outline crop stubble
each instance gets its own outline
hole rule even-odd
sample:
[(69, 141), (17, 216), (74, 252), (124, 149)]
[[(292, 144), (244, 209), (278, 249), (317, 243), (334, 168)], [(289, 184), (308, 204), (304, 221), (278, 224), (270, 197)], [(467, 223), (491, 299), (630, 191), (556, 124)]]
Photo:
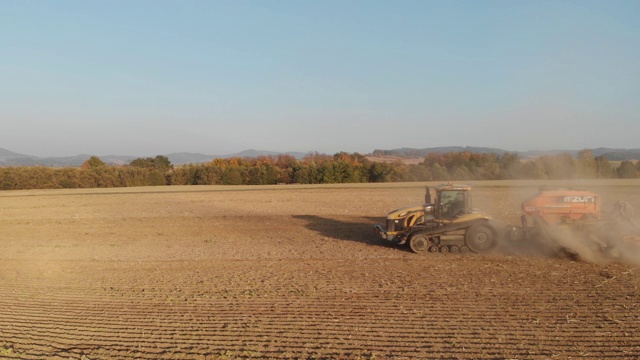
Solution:
[[(507, 246), (485, 255), (433, 254), (419, 256), (376, 239), (371, 224), (382, 221), (385, 213), (401, 205), (420, 203), (425, 191), (421, 183), (354, 186), (180, 187), (89, 190), (14, 191), (0, 193), (1, 232), (0, 264), (0, 357), (27, 359), (121, 359), (314, 358), (607, 358), (640, 358), (640, 269), (634, 264), (595, 264), (516, 253)], [(504, 221), (517, 222), (520, 200), (536, 191), (537, 183), (476, 183), (474, 204)], [(586, 184), (610, 203), (623, 198), (640, 210), (639, 183), (599, 182)]]

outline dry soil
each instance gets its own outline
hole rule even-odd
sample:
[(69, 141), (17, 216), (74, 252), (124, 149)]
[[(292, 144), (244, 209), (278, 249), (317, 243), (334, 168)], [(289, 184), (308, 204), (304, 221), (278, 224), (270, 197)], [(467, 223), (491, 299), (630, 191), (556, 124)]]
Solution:
[[(374, 235), (372, 224), (383, 221), (386, 213), (402, 205), (422, 202), (424, 183), (372, 185), (237, 187), (156, 187), (113, 189), (25, 191), (0, 191), (0, 358), (35, 359), (273, 359), (404, 359), (460, 359), (640, 358), (640, 267), (632, 263), (591, 263), (529, 254), (503, 247), (489, 254), (412, 254), (407, 248), (391, 245)], [(499, 219), (518, 224), (520, 201), (534, 193), (540, 182), (487, 182), (475, 184), (474, 204)], [(569, 183), (593, 190), (603, 195), (605, 208), (623, 198), (640, 210), (640, 182), (607, 182)]]

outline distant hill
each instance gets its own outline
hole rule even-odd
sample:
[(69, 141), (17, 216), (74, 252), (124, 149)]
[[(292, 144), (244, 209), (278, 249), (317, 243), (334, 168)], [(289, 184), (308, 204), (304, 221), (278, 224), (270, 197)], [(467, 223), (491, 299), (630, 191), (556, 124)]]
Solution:
[[(94, 154), (82, 154), (74, 156), (62, 157), (41, 157), (16, 153), (2, 148), (0, 148), (0, 166), (37, 166), (60, 167), (79, 167)], [(194, 164), (207, 162), (217, 158), (229, 158), (233, 157), (250, 158), (261, 156), (277, 156), (281, 154), (287, 154), (299, 159), (303, 158), (308, 153), (296, 152), (289, 152), (283, 153), (268, 151), (253, 150), (253, 149), (237, 153), (222, 155), (209, 155), (198, 153), (190, 153), (186, 152), (165, 154), (174, 165)], [(125, 155), (97, 155), (101, 160), (110, 165), (124, 165), (128, 164), (133, 160), (140, 157)]]
[(301, 159), (310, 153), (296, 152), (287, 152), (283, 153), (270, 151), (249, 149), (251, 150), (247, 150), (237, 153), (218, 157), (224, 158), (235, 157), (254, 158), (260, 156), (277, 156), (283, 154), (291, 155), (297, 159)]
[(182, 153), (174, 153), (166, 154), (167, 158), (171, 161), (171, 163), (175, 165), (192, 164), (208, 162), (214, 159), (215, 157), (211, 155), (207, 155), (199, 153), (180, 152)]
[(485, 154), (494, 153), (500, 155), (509, 152), (506, 150), (496, 148), (459, 146), (450, 146), (448, 147), (438, 147), (418, 149), (412, 148), (403, 148), (388, 150), (376, 150), (371, 154), (374, 156), (393, 156), (411, 158), (422, 158), (432, 153), (466, 152), (465, 151), (474, 153)]
[(1, 148), (0, 149), (0, 163), (8, 161), (14, 159), (29, 159), (33, 158), (35, 159), (38, 157), (28, 155), (20, 154)]
[(599, 156), (603, 155), (609, 160), (613, 161), (636, 160), (640, 160), (640, 149), (614, 149), (602, 148), (592, 149), (594, 155)]
[[(520, 152), (510, 151), (498, 148), (459, 146), (449, 146), (418, 149), (412, 148), (403, 148), (387, 150), (375, 149), (373, 153), (365, 156), (373, 161), (392, 161), (401, 160), (406, 163), (416, 163), (420, 161), (430, 153), (468, 152), (483, 154), (493, 153), (498, 155), (502, 155), (508, 152), (516, 153), (523, 159), (531, 159), (543, 156), (555, 155), (561, 153), (568, 153), (575, 156), (580, 150), (535, 150)], [(41, 157), (16, 153), (0, 147), (0, 166), (38, 166), (61, 167), (78, 167), (93, 155), (87, 154), (65, 157)], [(301, 159), (310, 154), (301, 152), (287, 152), (283, 153), (271, 151), (249, 149), (241, 152), (223, 155), (211, 155), (185, 152), (165, 154), (174, 165), (195, 164), (209, 162), (216, 158), (229, 158), (233, 157), (248, 158), (253, 158), (261, 156), (277, 156), (283, 154), (291, 155), (297, 159)], [(615, 149), (602, 148), (590, 149), (595, 156), (605, 155), (610, 161), (640, 160), (640, 149)], [(125, 165), (139, 157), (127, 155), (97, 155), (101, 160), (110, 165)]]
[[(533, 159), (542, 156), (550, 156), (562, 153), (567, 153), (575, 157), (581, 150), (543, 150), (517, 151), (510, 151), (498, 148), (474, 147), (451, 146), (449, 147), (438, 147), (418, 149), (412, 148), (403, 148), (388, 150), (375, 150), (372, 154), (373, 157), (395, 157), (412, 159), (417, 158), (423, 158), (432, 153), (462, 152), (467, 151), (474, 153), (485, 154), (493, 153), (498, 155), (502, 155), (508, 152), (515, 153), (524, 159)], [(635, 160), (640, 160), (640, 149), (614, 149), (602, 148), (590, 149), (595, 157), (604, 155), (607, 159), (612, 161)]]

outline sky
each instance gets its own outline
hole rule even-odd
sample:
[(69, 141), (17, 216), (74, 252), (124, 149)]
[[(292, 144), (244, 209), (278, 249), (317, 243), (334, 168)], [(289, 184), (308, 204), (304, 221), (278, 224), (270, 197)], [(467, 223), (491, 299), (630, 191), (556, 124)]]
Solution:
[(180, 152), (220, 155), (253, 149), (283, 152), (366, 153), (381, 149), (469, 146), (493, 147), (512, 151), (599, 148), (640, 148), (640, 0), (513, 1), (401, 0), (232, 0), (182, 1), (140, 0), (132, 1), (4, 0), (0, 2), (0, 147), (18, 153), (39, 156), (70, 156), (80, 154), (150, 156)]

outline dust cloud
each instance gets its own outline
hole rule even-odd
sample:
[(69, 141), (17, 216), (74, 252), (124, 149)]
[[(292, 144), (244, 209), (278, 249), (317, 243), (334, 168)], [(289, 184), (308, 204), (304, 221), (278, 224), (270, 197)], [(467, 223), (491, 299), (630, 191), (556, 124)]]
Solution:
[(584, 226), (556, 225), (547, 225), (547, 233), (550, 238), (551, 242), (555, 243), (561, 252), (580, 260), (598, 264), (607, 263), (623, 263), (631, 265), (640, 265), (640, 235), (634, 231), (633, 224), (611, 220), (605, 220), (598, 223)]
[(640, 228), (636, 225), (638, 221), (633, 219), (634, 214), (633, 207), (630, 203), (623, 201), (617, 201), (610, 210), (603, 213), (600, 219), (579, 221), (572, 224), (550, 225), (546, 226), (549, 237), (565, 250), (579, 259), (594, 263), (603, 263), (616, 262), (634, 265), (640, 265)]
[[(640, 266), (640, 220), (634, 213), (632, 203), (636, 204), (640, 202), (640, 197), (635, 184), (613, 184), (606, 182), (576, 180), (578, 181), (557, 181), (529, 182), (523, 181), (510, 186), (509, 182), (504, 182), (504, 186), (476, 186), (474, 190), (474, 205), (495, 219), (512, 225), (517, 231), (515, 237), (505, 236), (500, 242), (496, 250), (501, 253), (551, 257), (564, 257), (597, 264), (620, 263)], [(587, 221), (578, 221), (568, 224), (559, 224), (535, 226), (531, 220), (524, 228), (521, 219), (521, 204), (536, 194), (542, 188), (591, 189), (603, 199), (600, 218)]]

